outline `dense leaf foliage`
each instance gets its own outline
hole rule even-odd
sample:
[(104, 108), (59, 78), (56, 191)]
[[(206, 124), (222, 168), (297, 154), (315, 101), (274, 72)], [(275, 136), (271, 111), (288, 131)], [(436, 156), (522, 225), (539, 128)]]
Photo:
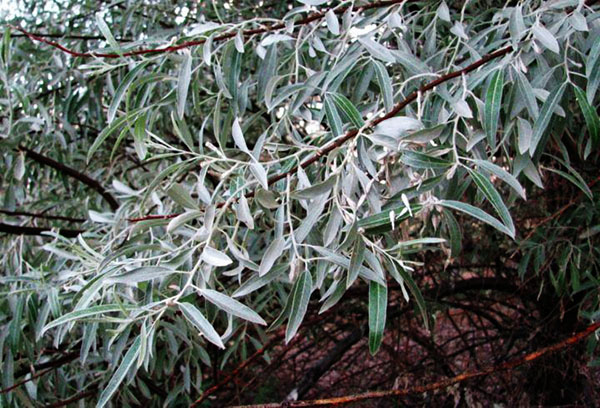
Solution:
[[(600, 124), (597, 110), (600, 75), (600, 14), (597, 7), (579, 0), (502, 2), (356, 1), (238, 2), (64, 2), (16, 4), (6, 17), (1, 48), (1, 112), (0, 145), (2, 150), (0, 246), (0, 362), (3, 390), (19, 382), (30, 365), (51, 361), (49, 349), (72, 353), (81, 363), (0, 395), (0, 406), (22, 406), (66, 399), (82, 390), (98, 405), (134, 405), (154, 393), (148, 379), (170, 385), (160, 403), (170, 407), (191, 402), (211, 385), (202, 373), (244, 359), (263, 346), (281, 325), (287, 343), (296, 337), (312, 303), (321, 313), (339, 306), (350, 288), (369, 286), (358, 301), (364, 302), (369, 352), (376, 354), (384, 340), (390, 284), (398, 286), (426, 329), (436, 323), (437, 306), (421, 293), (435, 281), (415, 280), (415, 271), (428, 265), (427, 253), (441, 253), (447, 264), (477, 252), (467, 241), (493, 246), (507, 262), (517, 262), (520, 279), (530, 279), (562, 296), (578, 296), (577, 308), (586, 321), (598, 319), (600, 203), (596, 185)], [(557, 210), (539, 197), (555, 185), (568, 186), (569, 200)]]

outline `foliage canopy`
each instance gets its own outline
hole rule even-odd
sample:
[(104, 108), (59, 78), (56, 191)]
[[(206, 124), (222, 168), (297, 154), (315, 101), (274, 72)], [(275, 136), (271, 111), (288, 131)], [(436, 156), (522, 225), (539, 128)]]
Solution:
[[(210, 366), (236, 364), (267, 344), (281, 326), (286, 344), (296, 337), (311, 306), (321, 313), (341, 308), (349, 296), (364, 304), (369, 353), (376, 354), (385, 338), (390, 286), (399, 289), (426, 329), (435, 327), (440, 307), (422, 293), (438, 282), (417, 273), (433, 264), (494, 257), (516, 265), (515, 279), (534, 280), (540, 291), (549, 287), (557, 297), (577, 297), (576, 309), (587, 322), (598, 319), (598, 234), (600, 230), (597, 181), (600, 122), (597, 111), (600, 78), (600, 14), (597, 7), (578, 0), (532, 1), (465, 1), (346, 1), (306, 0), (255, 5), (255, 1), (213, 2), (122, 1), (103, 3), (62, 0), (53, 3), (16, 1), (6, 20), (0, 52), (1, 100), (0, 146), (2, 150), (0, 248), (0, 362), (3, 390), (17, 383), (30, 364), (49, 362), (48, 349), (65, 350), (80, 362), (0, 395), (0, 405), (8, 407), (60, 401), (87, 389), (96, 404), (134, 405), (154, 393), (146, 378), (170, 386), (158, 405), (189, 404), (212, 384), (204, 375)], [(542, 196), (558, 183), (570, 193), (565, 206), (556, 208)]]

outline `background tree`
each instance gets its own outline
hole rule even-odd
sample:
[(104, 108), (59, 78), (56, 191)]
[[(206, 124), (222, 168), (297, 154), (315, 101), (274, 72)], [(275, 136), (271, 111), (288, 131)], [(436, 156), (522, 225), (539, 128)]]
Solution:
[[(326, 1), (121, 1), (107, 2), (58, 0), (51, 2), (14, 2), (2, 8), (5, 22), (0, 52), (2, 161), (0, 351), (1, 406), (137, 406), (228, 405), (344, 397), (324, 404), (375, 399), (385, 407), (401, 396), (403, 404), (436, 405), (494, 402), (513, 404), (598, 404), (596, 343), (599, 291), (598, 87), (600, 83), (600, 14), (593, 1)], [(563, 350), (586, 338), (586, 346)]]

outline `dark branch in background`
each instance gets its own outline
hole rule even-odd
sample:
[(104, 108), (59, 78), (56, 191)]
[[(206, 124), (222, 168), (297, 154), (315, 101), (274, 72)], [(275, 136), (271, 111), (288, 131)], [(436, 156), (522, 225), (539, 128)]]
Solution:
[(86, 221), (86, 219), (63, 216), (57, 215), (48, 215), (41, 213), (34, 213), (22, 211), (12, 211), (0, 209), (0, 214), (5, 214), (11, 216), (24, 216), (34, 218), (39, 218), (49, 220), (59, 220), (76, 223), (82, 223)]
[[(166, 47), (150, 49), (140, 49), (135, 51), (125, 52), (121, 55), (116, 53), (102, 53), (80, 52), (69, 49), (56, 42), (47, 39), (29, 32), (20, 27), (11, 25), (9, 26), (21, 32), (31, 40), (47, 44), (75, 57), (81, 57), (88, 58), (92, 57), (101, 58), (116, 58), (148, 54), (170, 53), (182, 49), (197, 46), (205, 43), (205, 39), (184, 42), (180, 44)], [(243, 31), (243, 36), (248, 37), (254, 35), (261, 34), (286, 28), (285, 23), (280, 23), (261, 28), (246, 30)], [(366, 10), (391, 6), (397, 4), (415, 0), (388, 0), (374, 2), (360, 7), (360, 10)], [(322, 18), (326, 15), (327, 11), (313, 13), (305, 18), (295, 22), (295, 26), (305, 25)], [(238, 32), (232, 32), (215, 37), (212, 41), (220, 41), (234, 38)], [(349, 7), (342, 7), (333, 10), (335, 14), (343, 14)]]
[(113, 211), (115, 211), (119, 208), (119, 204), (115, 198), (108, 192), (105, 189), (99, 182), (80, 172), (30, 149), (20, 145), (19, 150), (24, 151), (27, 157), (39, 163), (53, 168), (67, 175), (76, 179), (99, 193), (107, 202)]
[(508, 371), (525, 364), (538, 359), (548, 354), (558, 351), (575, 344), (586, 338), (600, 328), (600, 322), (596, 322), (585, 329), (566, 339), (550, 346), (545, 347), (519, 358), (497, 365), (492, 366), (478, 371), (470, 372), (466, 372), (450, 378), (420, 386), (411, 387), (395, 390), (377, 391), (354, 395), (333, 398), (304, 401), (293, 401), (282, 403), (277, 403), (239, 406), (236, 408), (260, 408), (299, 407), (338, 406), (366, 400), (399, 397), (414, 394), (420, 394), (432, 391), (443, 389), (455, 384), (468, 380), (504, 371)]
[[(16, 235), (20, 235), (41, 236), (45, 232), (51, 231), (54, 228), (48, 227), (33, 227), (13, 225), (2, 223), (0, 223), (0, 233), (4, 233)], [(83, 230), (61, 229), (56, 229), (58, 233), (63, 236), (69, 238), (77, 237), (79, 234), (84, 232)]]
[[(382, 122), (395, 116), (408, 105), (417, 99), (420, 95), (433, 89), (437, 86), (445, 82), (471, 72), (484, 65), (490, 61), (507, 54), (512, 50), (512, 46), (508, 46), (485, 56), (464, 68), (444, 75), (433, 81), (429, 82), (410, 94), (385, 115), (368, 122), (363, 128), (367, 129), (371, 128)], [(267, 183), (270, 185), (298, 171), (298, 167), (306, 168), (346, 142), (356, 137), (359, 133), (359, 129), (354, 129), (347, 132), (340, 138), (321, 148), (311, 157), (303, 161), (300, 165), (296, 165), (287, 171), (269, 178)], [(168, 215), (153, 215), (144, 217), (128, 219), (131, 222), (135, 222), (152, 219), (163, 219), (174, 218), (180, 214), (170, 214)], [(253, 190), (245, 195), (247, 198), (254, 196)], [(217, 207), (221, 207), (225, 204), (222, 202), (217, 204)]]

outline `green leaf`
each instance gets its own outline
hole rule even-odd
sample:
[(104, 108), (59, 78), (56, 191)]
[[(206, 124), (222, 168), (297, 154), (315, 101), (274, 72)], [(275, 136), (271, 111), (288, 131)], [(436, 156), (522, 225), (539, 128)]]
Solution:
[(453, 165), (452, 162), (422, 153), (414, 151), (405, 151), (401, 157), (401, 161), (405, 164), (409, 166), (414, 168), (425, 169), (444, 169), (449, 167)]
[(441, 200), (438, 204), (448, 208), (454, 209), (463, 212), (484, 222), (492, 226), (498, 230), (508, 235), (514, 239), (514, 231), (512, 231), (499, 221), (482, 210), (469, 204), (461, 202), (450, 200)]
[(284, 250), (285, 246), (285, 237), (278, 237), (271, 242), (265, 252), (261, 261), (259, 268), (259, 276), (263, 276), (267, 274), (272, 268), (276, 260), (280, 257)]
[(304, 270), (297, 279), (290, 294), (291, 306), (290, 311), (290, 315), (286, 331), (285, 339), (286, 345), (294, 337), (298, 330), (307, 310), (313, 285), (311, 273), (307, 270)]
[(546, 170), (553, 172), (559, 175), (567, 180), (580, 189), (593, 203), (594, 197), (592, 192), (581, 176), (578, 172), (571, 168), (569, 169), (572, 174), (569, 174), (560, 170), (552, 168), (546, 168)]
[(346, 116), (356, 128), (362, 128), (365, 124), (364, 120), (363, 120), (361, 115), (356, 108), (345, 96), (338, 94), (330, 94), (335, 104)]
[(485, 160), (474, 159), (476, 160), (472, 160), (476, 165), (492, 173), (505, 182), (518, 194), (524, 199), (526, 199), (526, 193), (524, 189), (515, 177), (499, 166), (495, 164)]
[(187, 189), (186, 189), (180, 184), (173, 184), (167, 192), (168, 196), (174, 201), (178, 204), (187, 209), (197, 210), (198, 206), (194, 199), (192, 198)]
[(209, 246), (206, 246), (203, 251), (201, 257), (203, 261), (210, 265), (220, 267), (229, 265), (233, 262), (230, 257), (223, 252)]
[(125, 283), (132, 284), (159, 278), (165, 277), (175, 272), (172, 268), (163, 267), (159, 266), (147, 266), (145, 267), (140, 267), (116, 276), (113, 276), (105, 280), (110, 283)]
[[(402, 206), (386, 210), (374, 215), (361, 219), (358, 223), (358, 227), (363, 228), (366, 234), (376, 234), (386, 232), (391, 230), (398, 226), (403, 221), (411, 217), (411, 216), (404, 204)], [(419, 204), (411, 204), (410, 208), (413, 215), (419, 212), (424, 207)], [(393, 223), (390, 215), (392, 210), (394, 212)]]
[(492, 149), (495, 149), (496, 145), (496, 136), (501, 106), (504, 81), (504, 72), (502, 69), (498, 69), (493, 75), (487, 91), (484, 109), (484, 122), (486, 134), (489, 142)]
[(223, 343), (220, 337), (213, 327), (210, 323), (195, 306), (190, 303), (183, 302), (178, 305), (183, 314), (200, 332), (206, 339), (220, 348), (223, 349), (225, 348)]
[(382, 63), (378, 61), (373, 61), (373, 63), (379, 87), (382, 93), (385, 109), (387, 113), (392, 110), (394, 105), (393, 100), (393, 92), (391, 80), (388, 73), (386, 69)]
[(327, 193), (332, 189), (336, 182), (336, 176), (332, 176), (322, 182), (307, 188), (293, 192), (292, 195), (293, 196), (300, 199), (313, 199), (317, 197)]
[(149, 63), (149, 60), (136, 66), (133, 70), (129, 71), (121, 81), (116, 91), (109, 107), (107, 116), (109, 125), (113, 121), (118, 107), (131, 83), (136, 79), (139, 74)]
[(530, 156), (534, 156), (537, 147), (550, 121), (554, 111), (560, 100), (568, 83), (564, 82), (552, 91), (542, 106), (539, 116), (535, 122), (533, 132), (530, 149)]
[(368, 309), (369, 343), (369, 348), (371, 355), (375, 355), (377, 352), (381, 344), (385, 327), (386, 320), (387, 300), (387, 288), (373, 281), (369, 282), (369, 305)]
[(324, 106), (326, 116), (327, 116), (328, 123), (331, 129), (333, 136), (336, 137), (343, 134), (343, 126), (342, 121), (335, 105), (332, 101), (330, 96), (326, 95), (323, 106)]
[(199, 291), (207, 300), (226, 312), (243, 319), (257, 324), (266, 325), (266, 322), (254, 311), (238, 301), (226, 295), (211, 289), (199, 289)]
[(591, 138), (594, 146), (598, 146), (600, 139), (600, 119), (595, 109), (591, 107), (589, 103), (583, 90), (574, 84), (573, 87), (577, 101), (582, 112)]
[(537, 119), (539, 115), (539, 110), (536, 99), (534, 91), (532, 86), (523, 73), (519, 70), (515, 70), (517, 88), (519, 92), (525, 103), (527, 109), (532, 119)]
[(349, 267), (348, 270), (348, 274), (346, 284), (346, 288), (349, 288), (354, 282), (358, 276), (364, 259), (365, 253), (365, 245), (363, 240), (360, 234), (356, 239), (354, 245)]
[(54, 327), (73, 321), (96, 315), (105, 313), (126, 311), (139, 310), (139, 308), (134, 306), (117, 304), (106, 304), (108, 305), (92, 306), (92, 307), (68, 313), (51, 322), (43, 328), (41, 334)]
[(113, 121), (109, 126), (104, 128), (96, 138), (88, 150), (86, 159), (88, 163), (91, 158), (98, 149), (107, 138), (117, 129), (122, 126), (127, 122), (131, 120), (141, 112), (148, 108), (141, 108), (129, 112), (129, 113)]
[(475, 183), (500, 216), (501, 219), (510, 232), (511, 237), (514, 237), (515, 233), (515, 228), (509, 212), (500, 195), (488, 178), (477, 172), (470, 169), (467, 169)]
[(395, 280), (402, 286), (405, 284), (407, 285), (414, 298), (421, 313), (425, 327), (429, 331), (429, 320), (426, 305), (426, 303), (418, 286), (408, 271), (405, 270), (403, 266), (399, 263), (399, 268), (395, 268), (395, 264), (399, 262), (395, 259), (392, 259), (392, 262), (390, 271)]
[(104, 407), (117, 390), (127, 374), (136, 361), (142, 342), (141, 336), (136, 337), (136, 338), (127, 352), (118, 368), (114, 373), (105, 389), (101, 393), (95, 408)]
[(122, 52), (121, 48), (117, 42), (112, 34), (110, 29), (102, 17), (100, 13), (96, 13), (96, 22), (99, 29), (113, 50), (122, 56)]
[(191, 78), (192, 60), (191, 52), (188, 49), (184, 50), (184, 54), (179, 73), (177, 91), (177, 111), (179, 119), (183, 118), (188, 91)]
[(462, 250), (462, 235), (459, 223), (449, 210), (444, 209), (443, 214), (448, 230), (450, 242), (451, 256), (455, 257), (459, 256)]

